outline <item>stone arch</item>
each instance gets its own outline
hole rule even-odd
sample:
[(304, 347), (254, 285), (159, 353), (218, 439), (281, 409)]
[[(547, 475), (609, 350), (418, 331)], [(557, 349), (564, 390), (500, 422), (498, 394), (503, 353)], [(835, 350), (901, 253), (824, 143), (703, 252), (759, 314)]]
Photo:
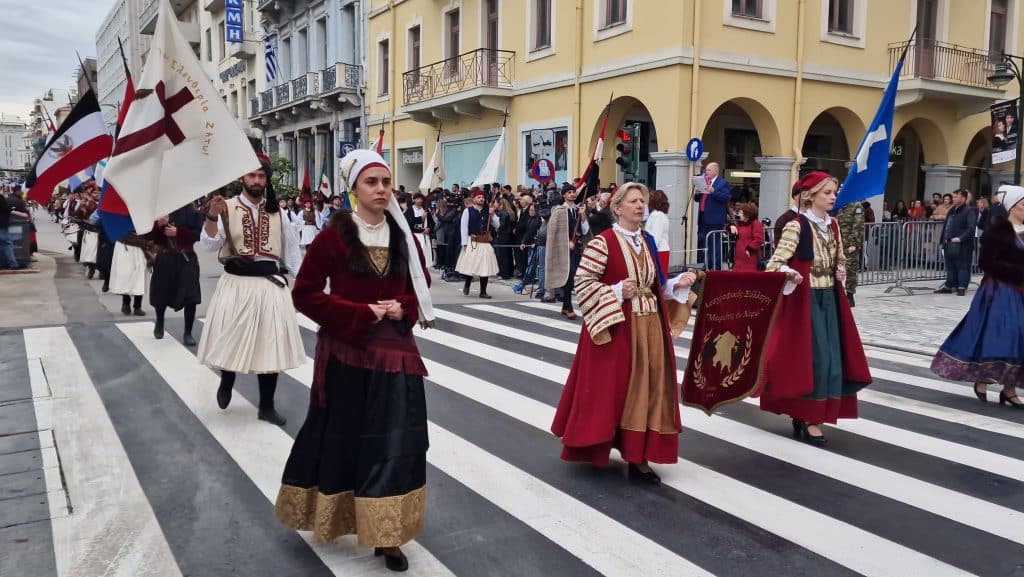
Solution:
[(928, 164), (943, 165), (949, 164), (950, 158), (946, 136), (935, 122), (925, 117), (915, 117), (900, 124), (895, 121), (893, 128), (894, 142), (903, 131), (910, 127), (919, 138), (925, 160)]
[(855, 153), (865, 132), (865, 125), (854, 112), (844, 107), (832, 107), (820, 112), (807, 127), (801, 146), (801, 155), (806, 159), (803, 165), (804, 170), (824, 170), (843, 181), (848, 172), (847, 164)]
[[(781, 134), (776, 121), (771, 112), (763, 105), (755, 100), (745, 97), (737, 97), (721, 102), (708, 117), (701, 129), (702, 139), (714, 141), (716, 137), (724, 136), (714, 133), (725, 127), (721, 125), (722, 117), (737, 117), (737, 110), (741, 111), (755, 131), (758, 144), (757, 156), (784, 156)], [(709, 146), (705, 145), (705, 150), (709, 150)]]
[[(657, 129), (653, 114), (648, 106), (638, 98), (633, 96), (621, 96), (614, 99), (608, 107), (608, 119), (600, 168), (600, 180), (603, 187), (612, 182), (620, 184), (627, 178), (615, 161), (618, 155), (616, 148), (618, 143), (617, 134), (628, 123), (639, 123), (641, 127), (641, 141), (634, 144), (639, 148), (640, 158), (640, 166), (637, 174), (630, 176), (636, 180), (642, 181), (649, 185), (656, 185), (654, 162), (650, 161), (649, 153), (658, 151), (658, 142)], [(594, 124), (589, 142), (582, 152), (583, 160), (581, 170), (587, 163), (599, 136), (604, 118), (600, 114)]]

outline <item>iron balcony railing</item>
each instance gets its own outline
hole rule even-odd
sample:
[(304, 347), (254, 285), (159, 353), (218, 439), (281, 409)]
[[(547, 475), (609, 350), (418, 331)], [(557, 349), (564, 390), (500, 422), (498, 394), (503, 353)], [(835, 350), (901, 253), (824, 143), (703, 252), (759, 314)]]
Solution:
[(900, 77), (936, 80), (970, 86), (997, 89), (987, 78), (1001, 58), (1002, 54), (991, 54), (987, 51), (934, 41), (927, 39), (917, 39), (910, 42), (902, 42), (889, 45), (890, 65), (890, 73), (895, 70), (901, 54), (906, 50), (906, 58)]
[(403, 73), (404, 104), (413, 104), (434, 98), (453, 94), (478, 87), (513, 88), (515, 52), (482, 48)]
[(329, 92), (341, 88), (356, 89), (360, 86), (362, 77), (360, 66), (340, 62), (325, 69), (321, 73), (321, 92)]
[(259, 115), (260, 108), (259, 104), (259, 98), (251, 98), (250, 101), (250, 118), (253, 118)]
[(260, 94), (261, 108), (262, 111), (266, 111), (272, 109), (274, 106), (274, 93), (272, 88), (264, 91)]
[(290, 83), (285, 83), (276, 87), (275, 88), (275, 105), (279, 106), (286, 103), (290, 101)]

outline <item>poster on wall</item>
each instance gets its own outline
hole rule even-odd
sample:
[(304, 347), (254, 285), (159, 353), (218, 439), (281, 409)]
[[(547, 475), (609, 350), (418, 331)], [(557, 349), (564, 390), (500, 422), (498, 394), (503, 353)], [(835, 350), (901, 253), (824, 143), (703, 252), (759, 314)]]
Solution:
[(1017, 113), (1018, 109), (1018, 99), (993, 104), (990, 108), (993, 135), (992, 146), (992, 164), (998, 164), (1012, 161), (1016, 159), (1016, 150), (1019, 134)]
[(524, 132), (525, 142), (525, 150), (522, 181), (529, 184), (531, 170), (536, 162), (543, 159), (551, 162), (555, 169), (553, 180), (556, 184), (568, 180), (568, 128), (556, 128), (552, 129), (541, 129)]

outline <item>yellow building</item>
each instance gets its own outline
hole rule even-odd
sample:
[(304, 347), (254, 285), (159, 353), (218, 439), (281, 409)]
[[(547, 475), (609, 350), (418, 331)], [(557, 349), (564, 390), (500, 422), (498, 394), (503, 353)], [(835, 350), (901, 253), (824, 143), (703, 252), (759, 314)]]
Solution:
[[(471, 182), (500, 131), (507, 110), (508, 137), (503, 183), (530, 185), (529, 166), (539, 155), (555, 161), (559, 183), (579, 175), (595, 145), (603, 109), (609, 105), (609, 121), (601, 164), (601, 184), (637, 178), (665, 190), (672, 203), (670, 217), (679, 224), (688, 198), (690, 167), (684, 151), (691, 137), (702, 138), (708, 161), (718, 161), (732, 184), (759, 191), (762, 216), (773, 218), (785, 209), (791, 184), (799, 166), (824, 168), (841, 178), (878, 106), (884, 87), (916, 24), (918, 33), (908, 50), (897, 99), (888, 201), (908, 200), (965, 186), (985, 194), (994, 182), (1011, 180), (1012, 163), (990, 168), (992, 132), (987, 108), (993, 103), (1016, 96), (1016, 83), (1000, 88), (987, 81), (1002, 53), (1020, 53), (1020, 0), (523, 0), (368, 0), (366, 121), (373, 136), (382, 124), (397, 183), (416, 189), (424, 162), (439, 144), (443, 147), (447, 184)], [(639, 161), (635, 174), (625, 174), (617, 164), (616, 135), (623, 129), (636, 129)], [(674, 261), (683, 247), (681, 234), (673, 237)]]

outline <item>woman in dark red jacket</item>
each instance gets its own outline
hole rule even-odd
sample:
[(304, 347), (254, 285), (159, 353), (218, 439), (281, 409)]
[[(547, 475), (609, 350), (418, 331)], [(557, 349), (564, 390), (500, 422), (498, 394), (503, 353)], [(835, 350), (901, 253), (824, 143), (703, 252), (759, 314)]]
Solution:
[(763, 225), (758, 219), (758, 210), (756, 205), (750, 202), (737, 204), (738, 223), (731, 226), (731, 232), (736, 236), (733, 271), (744, 272), (757, 272), (758, 264), (763, 257), (764, 243), (764, 230)]

